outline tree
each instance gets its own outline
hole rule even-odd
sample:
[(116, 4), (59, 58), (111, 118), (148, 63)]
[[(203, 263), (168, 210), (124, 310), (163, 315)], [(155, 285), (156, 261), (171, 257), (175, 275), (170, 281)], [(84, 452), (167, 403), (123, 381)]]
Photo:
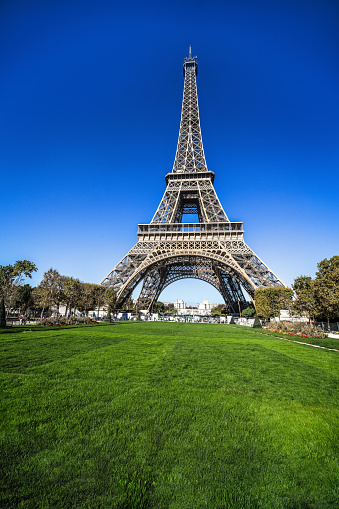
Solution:
[(25, 277), (32, 278), (32, 273), (38, 270), (34, 263), (27, 260), (20, 261), (16, 261), (14, 265), (0, 266), (0, 327), (6, 327), (6, 315), (5, 306), (9, 307), (13, 299), (18, 287), (22, 285)]
[(106, 289), (104, 286), (98, 285), (94, 285), (93, 292), (94, 304), (94, 308), (98, 310), (98, 318), (99, 316), (99, 312), (102, 302), (104, 302), (104, 295), (106, 291)]
[(271, 297), (269, 293), (267, 288), (260, 287), (255, 290), (255, 304), (256, 310), (258, 315), (266, 319), (267, 319), (273, 316), (273, 309)]
[(177, 311), (175, 307), (174, 303), (167, 303), (169, 304), (165, 305), (165, 313), (170, 314), (176, 313)]
[(59, 310), (60, 304), (65, 300), (64, 291), (64, 285), (67, 278), (64, 276), (60, 275), (58, 271), (52, 268), (44, 273), (42, 280), (34, 292), (34, 296), (37, 303), (41, 309), (41, 317), (45, 309), (50, 307), (54, 304), (56, 306), (59, 314)]
[(212, 315), (216, 315), (220, 316), (221, 315), (225, 315), (227, 311), (225, 305), (226, 304), (218, 304), (217, 306), (211, 309), (211, 313)]
[(41, 317), (42, 318), (44, 314), (45, 309), (48, 309), (52, 304), (52, 300), (48, 291), (48, 290), (40, 285), (37, 286), (37, 287), (33, 289), (32, 294), (35, 309), (40, 311)]
[(327, 320), (334, 319), (339, 317), (339, 256), (334, 256), (328, 260), (326, 258), (317, 264), (318, 270), (314, 281), (315, 297), (318, 302), (320, 315), (326, 316)]
[(112, 287), (110, 287), (106, 289), (106, 290), (103, 297), (108, 309), (107, 312), (107, 317), (110, 319), (112, 312), (114, 315), (116, 308), (116, 303), (117, 297), (116, 290)]
[(294, 282), (292, 286), (295, 294), (295, 300), (293, 303), (293, 310), (300, 315), (306, 315), (311, 322), (311, 317), (315, 318), (314, 317), (317, 312), (319, 306), (318, 306), (316, 297), (315, 290), (314, 280), (309, 276), (300, 276), (295, 278)]
[(154, 309), (156, 313), (164, 313), (166, 309), (166, 307), (164, 303), (160, 301), (157, 301), (155, 305)]
[(275, 316), (279, 317), (281, 309), (286, 309), (290, 310), (292, 307), (293, 290), (283, 286), (272, 286), (268, 287), (260, 287), (255, 290), (255, 305), (257, 314), (262, 317), (267, 318), (271, 318)]
[(250, 307), (246, 308), (242, 311), (242, 317), (249, 318), (247, 317), (252, 317), (254, 316), (256, 312), (254, 308)]
[(25, 285), (18, 287), (16, 295), (16, 307), (19, 307), (20, 312), (22, 308), (25, 312), (33, 305), (32, 291), (32, 287), (29, 284), (25, 284)]
[(66, 317), (67, 315), (67, 310), (71, 313), (73, 307), (73, 315), (76, 308), (80, 302), (81, 296), (81, 284), (79, 280), (72, 277), (66, 277), (64, 283), (63, 289), (64, 295), (64, 302), (66, 302)]
[(81, 282), (80, 285), (81, 285), (81, 289), (80, 300), (78, 304), (80, 310), (85, 312), (85, 316), (88, 316), (88, 311), (95, 308), (96, 302), (97, 302), (95, 290), (98, 285), (87, 283)]

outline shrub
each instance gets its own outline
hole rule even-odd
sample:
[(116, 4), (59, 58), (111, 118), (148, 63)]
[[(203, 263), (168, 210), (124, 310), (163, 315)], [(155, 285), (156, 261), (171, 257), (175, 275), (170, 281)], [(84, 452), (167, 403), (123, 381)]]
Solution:
[(72, 316), (68, 318), (68, 324), (87, 324), (92, 322), (92, 320), (88, 317), (82, 317)]
[(253, 324), (253, 328), (262, 328), (262, 326), (260, 320), (257, 315), (255, 315), (255, 319)]
[(87, 324), (93, 322), (92, 318), (86, 317), (82, 317), (72, 316), (68, 318), (64, 317), (65, 316), (62, 316), (58, 317), (50, 317), (42, 319), (39, 323), (41, 325), (51, 326), (56, 325), (66, 325), (83, 324)]
[(242, 311), (242, 317), (253, 317), (255, 314), (256, 313), (254, 308), (250, 307), (247, 308)]
[(322, 329), (318, 326), (314, 326), (310, 324), (307, 324), (303, 322), (294, 322), (285, 321), (281, 322), (278, 322), (274, 324), (268, 324), (267, 328), (274, 330), (278, 332), (282, 332), (303, 337), (318, 338), (325, 338), (328, 336), (323, 333)]

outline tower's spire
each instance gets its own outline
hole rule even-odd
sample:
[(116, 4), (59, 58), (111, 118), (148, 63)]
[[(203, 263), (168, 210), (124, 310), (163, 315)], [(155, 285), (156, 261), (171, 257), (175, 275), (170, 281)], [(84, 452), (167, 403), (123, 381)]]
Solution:
[(196, 81), (196, 77), (198, 73), (198, 68), (197, 57), (192, 57), (191, 46), (189, 46), (189, 57), (184, 59), (183, 68), (183, 73), (185, 78), (183, 98), (181, 120), (178, 142), (175, 160), (172, 172), (194, 172), (207, 171), (207, 166), (204, 153), (201, 134), (198, 101)]

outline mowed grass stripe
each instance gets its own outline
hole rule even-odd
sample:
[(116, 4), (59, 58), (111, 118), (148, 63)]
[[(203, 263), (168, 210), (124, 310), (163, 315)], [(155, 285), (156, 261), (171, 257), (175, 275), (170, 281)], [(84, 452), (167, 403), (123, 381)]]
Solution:
[[(7, 507), (171, 507), (175, 508), (218, 507), (334, 507), (338, 502), (338, 358), (331, 353), (267, 338), (261, 339), (252, 331), (209, 325), (134, 323), (97, 327), (98, 335), (83, 328), (50, 332), (51, 347), (56, 355), (58, 344), (61, 351), (51, 363), (40, 362), (47, 354), (40, 355), (39, 332), (33, 332), (36, 342), (29, 340), (33, 355), (29, 367), (25, 361), (27, 349), (21, 357), (23, 374), (9, 373), (10, 357), (3, 365), (6, 372), (2, 376), (3, 409), (2, 458), (6, 475), (3, 501)], [(74, 351), (73, 341), (92, 346), (82, 353)], [(20, 366), (20, 347), (14, 361)]]

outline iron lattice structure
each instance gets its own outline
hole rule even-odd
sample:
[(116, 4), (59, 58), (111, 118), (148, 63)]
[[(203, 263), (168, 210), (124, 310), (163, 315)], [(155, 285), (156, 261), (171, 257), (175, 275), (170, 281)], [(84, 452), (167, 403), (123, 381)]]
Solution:
[[(101, 283), (104, 287), (113, 287), (117, 293), (117, 308), (121, 307), (130, 296), (137, 285), (143, 280), (142, 288), (138, 300), (138, 308), (151, 311), (163, 290), (174, 281), (185, 278), (197, 278), (214, 286), (222, 295), (229, 312), (236, 312), (247, 305), (243, 288), (253, 300), (255, 289), (259, 286), (284, 285), (277, 277), (245, 243), (243, 237), (243, 222), (230, 222), (218, 198), (214, 188), (214, 173), (208, 170), (205, 158), (201, 134), (196, 79), (198, 72), (197, 57), (192, 57), (191, 52), (183, 62), (184, 88), (181, 119), (177, 149), (172, 171), (166, 175), (166, 190), (151, 223), (139, 225), (136, 244), (105, 278)], [(197, 214), (199, 223), (182, 223), (184, 214)]]

